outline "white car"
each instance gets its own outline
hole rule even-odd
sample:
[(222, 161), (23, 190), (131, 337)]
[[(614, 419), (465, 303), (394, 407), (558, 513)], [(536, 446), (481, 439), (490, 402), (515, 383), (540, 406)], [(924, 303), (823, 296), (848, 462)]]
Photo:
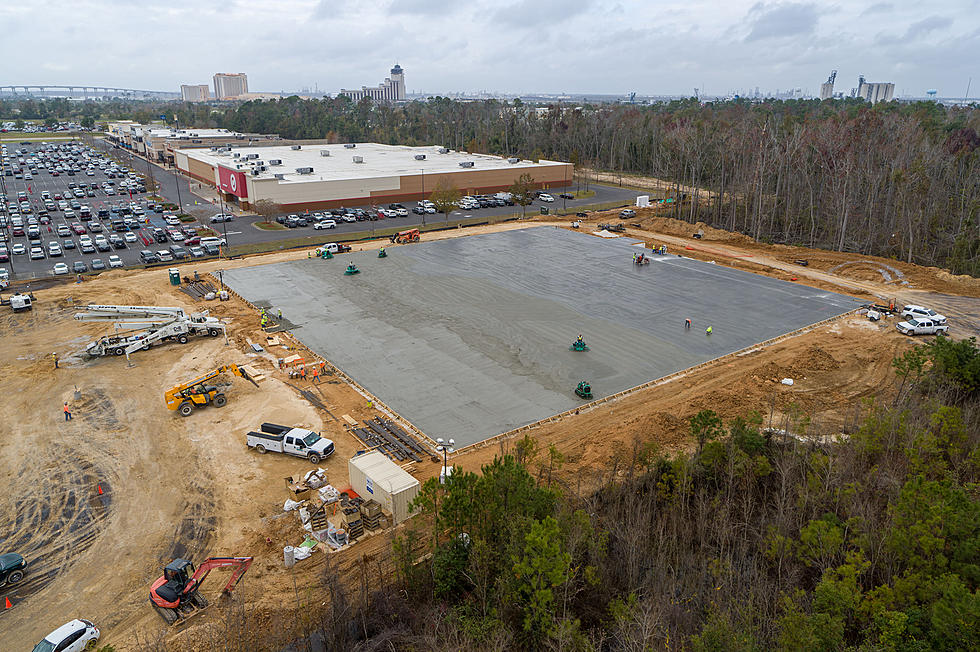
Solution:
[(110, 255), (108, 258), (108, 264), (109, 268), (119, 268), (124, 266), (123, 262), (118, 255)]
[(56, 275), (66, 275), (70, 272), (68, 266), (64, 263), (58, 263), (54, 265), (53, 272)]
[(543, 193), (538, 198), (540, 201), (545, 202), (553, 202), (555, 201), (554, 197), (549, 194)]
[(128, 231), (123, 235), (125, 242), (130, 243), (137, 243), (138, 239), (135, 233)]
[(350, 214), (344, 214), (341, 218), (344, 222), (348, 223), (352, 223), (356, 222), (356, 218), (354, 215)]
[(167, 225), (172, 226), (180, 226), (181, 222), (176, 216), (172, 215), (166, 215), (164, 219)]
[(215, 223), (233, 221), (235, 215), (224, 213), (220, 213), (212, 216), (210, 218), (211, 223)]
[(942, 324), (946, 322), (946, 317), (932, 310), (922, 306), (912, 304), (904, 306), (901, 313), (901, 317), (909, 319), (916, 319), (923, 318), (934, 321), (938, 324)]
[(172, 253), (168, 250), (160, 250), (156, 252), (156, 253), (161, 262), (168, 262), (174, 260)]
[(337, 227), (336, 221), (332, 220), (322, 220), (314, 224), (314, 230), (328, 229), (332, 229)]
[(100, 632), (97, 626), (85, 619), (76, 619), (64, 625), (49, 634), (33, 648), (33, 652), (79, 652), (85, 649), (93, 649), (100, 636)]

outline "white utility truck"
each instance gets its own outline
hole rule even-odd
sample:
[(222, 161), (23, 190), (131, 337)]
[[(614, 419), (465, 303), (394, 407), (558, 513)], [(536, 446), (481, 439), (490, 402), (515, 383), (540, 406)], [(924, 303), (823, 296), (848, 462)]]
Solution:
[(259, 432), (253, 431), (247, 433), (246, 440), (247, 446), (262, 454), (271, 451), (307, 458), (313, 464), (317, 464), (334, 452), (334, 444), (331, 440), (320, 437), (318, 433), (305, 429), (279, 425), (270, 423), (262, 423)]

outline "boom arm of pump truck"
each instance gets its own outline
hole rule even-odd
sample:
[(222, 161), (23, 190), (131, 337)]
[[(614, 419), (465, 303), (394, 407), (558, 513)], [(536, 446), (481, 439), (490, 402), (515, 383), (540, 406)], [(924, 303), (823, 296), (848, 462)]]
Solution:
[(191, 590), (197, 590), (207, 577), (211, 570), (216, 568), (233, 567), (234, 571), (223, 589), (223, 593), (230, 594), (240, 580), (247, 571), (252, 563), (253, 557), (222, 557), (220, 558), (208, 558), (198, 567), (192, 579), (194, 580)]
[(258, 384), (241, 366), (232, 364), (218, 367), (207, 373), (192, 380), (175, 386), (166, 392), (165, 397), (168, 406), (172, 404), (176, 405), (176, 401), (175, 397), (182, 392), (197, 385), (208, 382), (223, 373), (228, 372), (247, 380), (258, 388)]
[(185, 309), (178, 307), (141, 306), (126, 306), (92, 304), (82, 307), (83, 312), (79, 312), (74, 315), (74, 319), (80, 321), (113, 321), (138, 320), (163, 322), (186, 317)]

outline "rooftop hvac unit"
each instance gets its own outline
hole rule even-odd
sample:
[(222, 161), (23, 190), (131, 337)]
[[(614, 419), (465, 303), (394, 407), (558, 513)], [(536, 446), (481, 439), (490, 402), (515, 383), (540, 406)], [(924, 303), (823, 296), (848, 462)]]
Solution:
[(276, 173), (274, 176), (276, 180), (284, 180), (285, 176), (285, 174), (280, 173)]
[(448, 149), (444, 147), (440, 147), (438, 151), (441, 154), (446, 154), (450, 151)]
[(328, 150), (320, 150), (320, 155), (323, 157), (329, 157), (330, 155), (330, 151)]
[(519, 162), (520, 162), (521, 159), (514, 157), (508, 158), (508, 160), (509, 164), (515, 164)]
[(233, 157), (236, 158), (238, 158), (242, 155), (238, 152), (234, 152), (236, 153), (233, 153)]
[(192, 137), (196, 137), (200, 135), (196, 133), (190, 133), (189, 135)]
[(350, 149), (356, 148), (356, 144), (352, 143), (349, 143), (344, 145), (345, 148)]
[(257, 176), (261, 174), (261, 169), (257, 168), (253, 168), (251, 172), (252, 176)]
[(200, 143), (203, 141), (200, 139), (192, 139), (192, 143)]
[(474, 162), (470, 161), (464, 161), (459, 163), (459, 166), (465, 168), (470, 168), (474, 167)]
[(220, 149), (218, 146), (212, 146), (208, 149), (213, 152), (217, 152), (221, 150)]
[(257, 166), (264, 166), (264, 162), (260, 160), (255, 160), (254, 163)]
[(352, 159), (355, 164), (359, 164), (364, 162), (362, 156), (353, 156)]
[(253, 169), (259, 172), (262, 172), (267, 170), (268, 168), (264, 165), (258, 165)]
[(270, 159), (268, 163), (269, 165), (273, 166), (282, 165), (282, 160), (280, 159)]
[(418, 154), (414, 156), (415, 161), (416, 160), (421, 161), (426, 159), (426, 155), (424, 154)]
[(296, 168), (296, 172), (299, 174), (312, 174), (314, 170), (312, 167), (303, 167), (301, 168)]
[(246, 137), (242, 134), (238, 134), (240, 135), (236, 135), (236, 139), (239, 140), (244, 140), (245, 138)]
[(246, 154), (245, 159), (250, 160), (258, 159), (259, 155), (256, 153), (249, 153), (251, 154)]
[(292, 145), (291, 148), (291, 150), (301, 150), (301, 145)]

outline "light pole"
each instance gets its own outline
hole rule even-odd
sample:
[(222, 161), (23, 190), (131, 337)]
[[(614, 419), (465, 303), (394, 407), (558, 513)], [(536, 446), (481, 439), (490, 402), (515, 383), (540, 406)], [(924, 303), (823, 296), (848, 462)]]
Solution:
[(446, 442), (441, 438), (437, 438), (436, 441), (437, 445), (436, 450), (444, 453), (444, 463), (442, 471), (440, 474), (440, 483), (445, 483), (450, 473), (448, 469), (448, 452), (454, 452), (455, 441), (451, 438)]

